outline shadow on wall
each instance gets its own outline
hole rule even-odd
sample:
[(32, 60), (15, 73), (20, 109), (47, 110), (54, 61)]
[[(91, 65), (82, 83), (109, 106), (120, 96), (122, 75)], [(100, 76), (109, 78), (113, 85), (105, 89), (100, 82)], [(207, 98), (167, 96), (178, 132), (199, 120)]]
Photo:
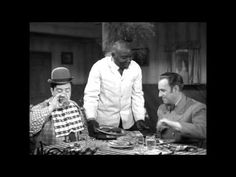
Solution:
[(72, 85), (72, 89), (71, 100), (75, 101), (79, 106), (83, 106), (83, 102), (84, 90), (86, 85), (84, 84), (80, 84), (82, 85)]

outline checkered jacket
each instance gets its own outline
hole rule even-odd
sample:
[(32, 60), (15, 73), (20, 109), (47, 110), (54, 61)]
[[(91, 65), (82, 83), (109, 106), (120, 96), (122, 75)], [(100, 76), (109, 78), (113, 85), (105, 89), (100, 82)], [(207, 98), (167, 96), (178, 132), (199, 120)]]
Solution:
[[(45, 144), (47, 145), (56, 144), (61, 142), (65, 140), (65, 137), (60, 137), (56, 138), (55, 133), (55, 131), (53, 123), (51, 114), (49, 111), (49, 102), (50, 98), (43, 102), (30, 108), (30, 129), (29, 134), (30, 132), (30, 137), (35, 137), (37, 142), (41, 141)], [(86, 136), (88, 135), (88, 131), (85, 117), (83, 113), (83, 108), (80, 108), (77, 104), (77, 103), (71, 100), (70, 100), (78, 109), (84, 128), (85, 129), (75, 135), (78, 136)]]

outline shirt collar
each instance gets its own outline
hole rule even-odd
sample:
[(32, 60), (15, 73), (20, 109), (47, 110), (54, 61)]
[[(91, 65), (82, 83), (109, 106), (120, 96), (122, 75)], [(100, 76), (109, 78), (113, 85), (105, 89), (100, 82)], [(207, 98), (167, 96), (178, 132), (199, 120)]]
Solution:
[(167, 104), (166, 107), (167, 110), (170, 111), (175, 110), (177, 112), (181, 109), (183, 109), (181, 108), (185, 105), (186, 99), (186, 97), (183, 93), (179, 99), (178, 99), (176, 103), (171, 105)]
[(110, 62), (110, 66), (116, 70), (120, 69), (118, 68), (120, 67), (116, 65), (114, 61), (114, 59), (111, 55), (109, 61)]
[(182, 93), (180, 97), (175, 104), (176, 107), (177, 105), (180, 101), (182, 98)]
[[(108, 62), (110, 67), (114, 70), (118, 71), (119, 67), (119, 66), (116, 65), (114, 61), (114, 58), (112, 56), (108, 56)], [(124, 69), (124, 73), (127, 69), (128, 71), (132, 66), (133, 65), (132, 61), (133, 63), (132, 59), (128, 68)]]
[(187, 99), (186, 101), (187, 98), (183, 93), (182, 96), (178, 103), (177, 103), (175, 107), (175, 111), (178, 112), (181, 110), (183, 110), (181, 109), (185, 106)]

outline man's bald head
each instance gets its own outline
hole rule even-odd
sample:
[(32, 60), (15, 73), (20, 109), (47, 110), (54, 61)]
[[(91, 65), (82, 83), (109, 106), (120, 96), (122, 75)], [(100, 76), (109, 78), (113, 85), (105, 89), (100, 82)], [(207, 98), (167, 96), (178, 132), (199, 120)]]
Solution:
[(131, 52), (131, 49), (129, 43), (125, 42), (126, 41), (118, 40), (120, 41), (116, 41), (112, 46), (111, 52), (113, 53), (120, 52)]

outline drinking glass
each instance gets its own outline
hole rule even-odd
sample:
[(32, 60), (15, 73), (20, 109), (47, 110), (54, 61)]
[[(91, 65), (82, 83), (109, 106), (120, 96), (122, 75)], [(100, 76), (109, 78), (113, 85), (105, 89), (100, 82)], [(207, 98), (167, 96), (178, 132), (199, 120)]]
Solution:
[(143, 154), (144, 148), (144, 143), (145, 145), (144, 141), (145, 143), (143, 135), (137, 135), (135, 138), (135, 148), (138, 154)]
[(59, 96), (59, 102), (61, 107), (64, 108), (66, 107), (70, 104), (68, 98), (65, 96)]
[(143, 135), (140, 135), (136, 137), (136, 145), (140, 145), (143, 146), (144, 144), (144, 139)]
[(156, 143), (156, 141), (155, 136), (146, 136), (146, 146), (148, 150), (152, 150), (155, 149)]

